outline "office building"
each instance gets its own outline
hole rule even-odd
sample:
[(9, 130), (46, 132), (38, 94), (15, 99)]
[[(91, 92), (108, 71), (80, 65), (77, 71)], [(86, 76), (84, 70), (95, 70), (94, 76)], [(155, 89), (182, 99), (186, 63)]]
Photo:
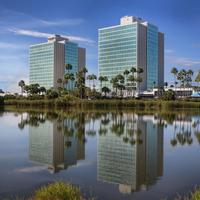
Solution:
[[(37, 83), (41, 86), (43, 86), (47, 89), (58, 86), (57, 80), (64, 77), (64, 74), (68, 72), (65, 68), (65, 64), (71, 64), (73, 69), (69, 71), (75, 75), (80, 67), (85, 67), (85, 63), (86, 51), (84, 48), (80, 48), (77, 43), (72, 42), (65, 38), (58, 35), (53, 36), (55, 37), (49, 37), (46, 43), (37, 44), (30, 46), (29, 59), (30, 74), (29, 75), (30, 84), (34, 84)], [(66, 85), (67, 89), (73, 89), (75, 81), (71, 81)]]
[[(109, 82), (103, 83), (111, 89), (113, 89), (110, 80), (114, 77), (119, 74), (123, 74), (125, 70), (129, 70), (133, 67), (137, 68), (139, 67), (143, 69), (143, 73), (139, 75), (142, 79), (142, 84), (135, 83), (135, 87), (141, 91), (143, 91), (151, 89), (155, 86), (163, 86), (164, 78), (164, 34), (160, 32), (156, 26), (148, 22), (136, 17), (130, 16), (126, 16), (121, 18), (120, 25), (113, 26), (99, 29), (98, 49), (99, 49), (98, 59), (99, 71), (99, 76), (108, 76)], [(128, 89), (129, 85), (126, 79), (126, 89)], [(136, 73), (135, 76), (139, 76)]]

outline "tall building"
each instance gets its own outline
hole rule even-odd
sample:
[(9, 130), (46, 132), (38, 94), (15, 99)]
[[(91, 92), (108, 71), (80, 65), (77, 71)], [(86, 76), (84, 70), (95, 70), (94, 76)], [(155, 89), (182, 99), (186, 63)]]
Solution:
[(145, 71), (141, 74), (142, 82), (139, 87), (136, 83), (137, 90), (140, 86), (141, 91), (152, 89), (153, 85), (163, 86), (164, 80), (164, 34), (159, 31), (157, 27), (142, 19), (131, 16), (126, 16), (120, 19), (120, 25), (103, 28), (99, 29), (99, 37), (98, 41), (99, 55), (98, 61), (99, 69), (99, 76), (108, 76), (109, 81), (105, 83), (112, 90), (112, 86), (110, 80), (114, 77), (119, 74), (123, 74), (124, 70), (129, 70), (133, 67), (137, 68), (140, 67)]
[[(30, 46), (29, 59), (29, 63), (30, 71), (29, 76), (30, 84), (34, 84), (37, 83), (41, 86), (43, 86), (48, 89), (52, 87), (58, 87), (57, 79), (61, 78), (61, 80), (66, 72), (65, 68), (65, 64), (71, 64), (73, 69), (69, 71), (75, 75), (80, 67), (85, 67), (86, 61), (85, 56), (86, 58), (86, 51), (84, 48), (80, 48), (77, 43), (72, 42), (67, 39), (62, 37), (58, 35), (53, 36), (55, 37), (49, 37), (46, 43), (37, 44)], [(69, 83), (65, 86), (69, 89), (74, 89), (74, 81)]]

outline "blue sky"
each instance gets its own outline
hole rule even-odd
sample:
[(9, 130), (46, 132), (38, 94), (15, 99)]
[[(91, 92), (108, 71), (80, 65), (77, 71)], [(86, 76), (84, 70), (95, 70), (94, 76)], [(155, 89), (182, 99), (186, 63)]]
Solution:
[(131, 15), (140, 17), (158, 26), (161, 32), (165, 32), (165, 81), (172, 81), (170, 70), (173, 66), (180, 68), (184, 67), (193, 69), (196, 73), (200, 68), (200, 1), (196, 0), (71, 0), (58, 0), (54, 1), (50, 0), (0, 0), (0, 84), (0, 88), (7, 90), (14, 91), (18, 90), (17, 83), (21, 78), (28, 82), (28, 48), (30, 44), (41, 42), (45, 42), (47, 36), (55, 33), (67, 36), (76, 41), (82, 46), (87, 48), (87, 65), (89, 72), (97, 74), (98, 70), (97, 60), (98, 56), (97, 42), (98, 40), (98, 28), (119, 24), (120, 17), (127, 15)]

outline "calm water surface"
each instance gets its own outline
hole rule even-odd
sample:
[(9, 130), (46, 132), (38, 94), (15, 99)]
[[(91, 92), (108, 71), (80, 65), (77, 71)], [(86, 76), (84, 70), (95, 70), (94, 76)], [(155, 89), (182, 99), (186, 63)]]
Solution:
[(29, 196), (34, 189), (53, 181), (60, 180), (70, 182), (80, 187), (86, 197), (94, 197), (101, 200), (137, 200), (141, 199), (148, 200), (172, 199), (177, 193), (184, 194), (193, 189), (196, 185), (200, 185), (200, 115), (184, 113), (150, 114), (139, 114), (132, 112), (47, 112), (38, 113), (34, 112), (0, 112), (0, 199), (13, 196)]

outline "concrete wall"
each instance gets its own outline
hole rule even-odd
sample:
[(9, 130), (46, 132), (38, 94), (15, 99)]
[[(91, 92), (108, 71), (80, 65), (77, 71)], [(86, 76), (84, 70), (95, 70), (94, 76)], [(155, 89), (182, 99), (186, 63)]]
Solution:
[(63, 43), (57, 43), (56, 41), (54, 49), (54, 87), (58, 87), (58, 85), (57, 81), (60, 77), (62, 80), (64, 73), (64, 69), (65, 65), (64, 60), (65, 62), (65, 56), (64, 51), (65, 53), (65, 47)]
[(84, 67), (86, 66), (86, 50), (87, 49), (78, 47), (78, 70), (79, 70)]
[(160, 32), (158, 34), (158, 86), (164, 86), (164, 34)]
[(138, 29), (137, 46), (137, 66), (143, 68), (144, 72), (141, 74), (140, 75), (142, 79), (142, 83), (140, 85), (140, 90), (142, 90), (142, 91), (147, 89), (147, 30), (146, 26), (142, 25), (143, 24), (138, 24)]

